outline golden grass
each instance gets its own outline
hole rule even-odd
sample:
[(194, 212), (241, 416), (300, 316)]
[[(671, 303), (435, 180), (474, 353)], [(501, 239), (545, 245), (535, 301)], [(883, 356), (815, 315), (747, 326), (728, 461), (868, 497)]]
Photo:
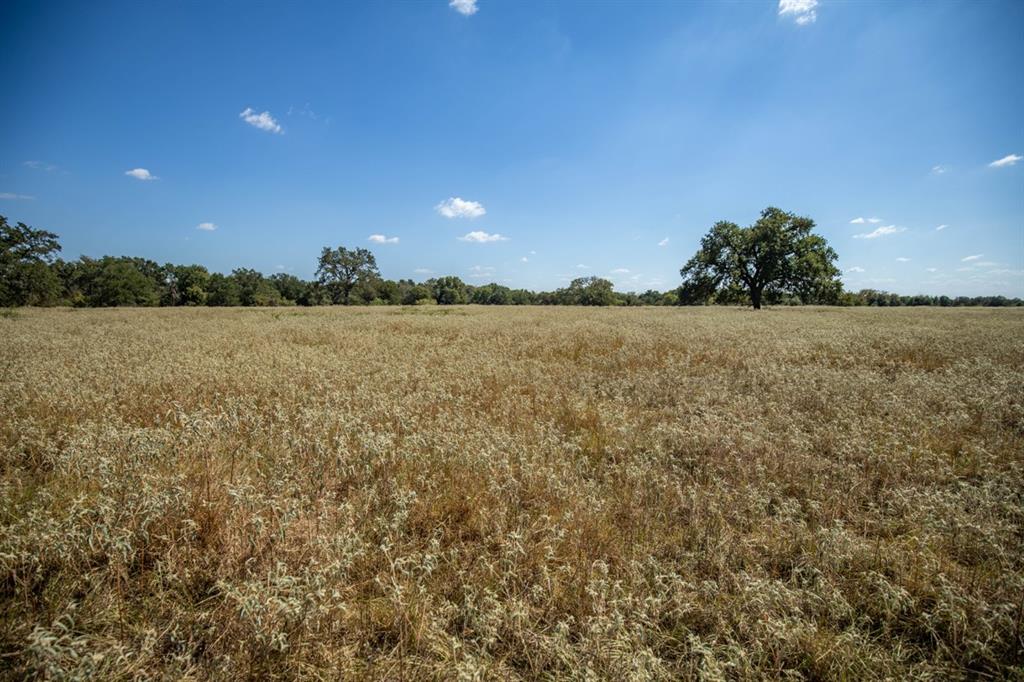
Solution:
[(459, 308), (259, 310), (253, 309), (23, 310), (0, 321), (0, 676), (111, 679), (142, 678), (645, 679), (790, 677), (812, 679), (1014, 677), (1024, 672), (1024, 311), (964, 309), (602, 309)]

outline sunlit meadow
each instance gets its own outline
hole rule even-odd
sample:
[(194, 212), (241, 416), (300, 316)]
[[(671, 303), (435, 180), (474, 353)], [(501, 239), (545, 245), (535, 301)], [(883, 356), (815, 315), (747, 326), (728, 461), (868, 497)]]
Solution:
[(0, 677), (65, 679), (198, 678), (554, 679), (947, 678), (1024, 676), (1024, 311), (969, 309), (616, 309), (417, 307), (413, 308), (18, 310), (0, 317)]

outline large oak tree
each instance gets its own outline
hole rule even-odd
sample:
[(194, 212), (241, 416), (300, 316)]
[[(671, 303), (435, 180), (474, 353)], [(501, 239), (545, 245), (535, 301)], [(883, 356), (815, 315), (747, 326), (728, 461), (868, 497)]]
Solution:
[(324, 286), (335, 304), (350, 304), (352, 292), (358, 284), (366, 284), (378, 280), (380, 276), (374, 255), (369, 250), (362, 248), (348, 249), (340, 245), (336, 250), (325, 246), (319, 259), (317, 274), (320, 284)]
[(57, 234), (44, 230), (36, 230), (21, 222), (11, 226), (5, 216), (0, 215), (0, 306), (43, 305), (53, 304), (60, 295), (60, 283), (50, 266), (61, 249)]
[(727, 299), (741, 293), (747, 295), (754, 309), (760, 309), (764, 300), (786, 294), (797, 296), (805, 303), (833, 303), (841, 291), (839, 272), (834, 263), (838, 256), (822, 236), (813, 233), (814, 221), (770, 206), (762, 212), (760, 218), (751, 226), (743, 228), (729, 221), (717, 222), (702, 239), (700, 249), (680, 270), (684, 281), (679, 290), (680, 303), (702, 303), (713, 297)]

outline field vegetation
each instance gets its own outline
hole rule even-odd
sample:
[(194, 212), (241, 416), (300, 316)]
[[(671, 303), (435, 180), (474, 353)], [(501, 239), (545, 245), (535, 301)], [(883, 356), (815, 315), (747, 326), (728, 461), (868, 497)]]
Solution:
[(11, 679), (679, 679), (950, 679), (1024, 676), (1024, 320), (1020, 309), (736, 308), (340, 307), (326, 308), (16, 309), (0, 317), (0, 677)]

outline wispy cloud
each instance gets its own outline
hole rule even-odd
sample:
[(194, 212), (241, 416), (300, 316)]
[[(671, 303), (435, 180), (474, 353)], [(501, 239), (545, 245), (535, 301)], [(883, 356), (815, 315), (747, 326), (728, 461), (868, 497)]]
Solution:
[(507, 241), (509, 238), (497, 233), (488, 233), (484, 231), (472, 231), (457, 239), (464, 241), (478, 243), (485, 243), (501, 241)]
[(0, 192), (0, 200), (33, 200), (36, 198), (34, 196), (8, 192)]
[(945, 224), (940, 224), (942, 225), (938, 225), (935, 229), (937, 231), (942, 231), (949, 227), (949, 225)]
[(897, 257), (895, 260), (898, 262), (909, 262), (910, 260), (909, 258), (900, 256), (902, 257)]
[(856, 218), (851, 220), (849, 224), (864, 224), (866, 223), (866, 219), (862, 217), (858, 217)]
[(368, 241), (379, 244), (395, 244), (399, 243), (399, 239), (397, 236), (393, 237), (388, 237), (384, 235), (380, 234), (373, 234), (368, 237)]
[(456, 197), (450, 197), (435, 206), (435, 211), (442, 216), (448, 218), (461, 218), (474, 219), (486, 214), (486, 210), (482, 204), (476, 201), (471, 201)]
[(854, 235), (854, 238), (863, 239), (873, 239), (902, 232), (906, 230), (906, 228), (893, 225), (881, 226), (871, 232), (858, 234)]
[(818, 0), (779, 0), (778, 11), (778, 16), (792, 16), (796, 23), (802, 26), (815, 22), (817, 17), (816, 13), (816, 9), (818, 5)]
[[(308, 118), (312, 120), (318, 120), (322, 117), (311, 109), (309, 103), (306, 103), (303, 108), (299, 109), (291, 105), (286, 113), (287, 116), (300, 116)], [(325, 119), (325, 123), (329, 122), (329, 119)]]
[(524, 256), (519, 260), (524, 263), (530, 262), (527, 256)]
[(195, 228), (202, 231), (215, 231), (218, 227), (215, 223), (211, 222), (200, 222)]
[(865, 268), (858, 266), (854, 266), (847, 269), (846, 270), (847, 273), (861, 273), (865, 272)]
[(590, 266), (582, 263), (580, 263), (576, 265), (577, 270), (578, 269), (590, 269)]
[(664, 239), (658, 242), (658, 246), (661, 247), (667, 246), (669, 243), (669, 239), (670, 238), (666, 237)]
[(938, 268), (932, 267), (928, 267), (930, 268), (926, 268), (926, 271), (930, 273), (934, 273), (938, 271)]
[(1012, 166), (1016, 164), (1024, 158), (1024, 156), (1014, 154), (1010, 154), (1002, 158), (994, 161), (987, 165), (991, 167), (999, 168), (1008, 166)]
[(630, 272), (629, 269), (625, 268), (615, 268), (610, 271), (610, 274), (627, 274)]
[(48, 172), (54, 172), (59, 169), (57, 165), (35, 160), (24, 161), (23, 165), (34, 170), (40, 170)]
[(478, 11), (477, 0), (450, 0), (449, 6), (464, 16), (470, 16), (474, 14)]
[(434, 271), (428, 268), (423, 268), (422, 267), (414, 269), (414, 273), (417, 274), (433, 274)]
[(158, 176), (152, 175), (149, 170), (142, 168), (136, 168), (125, 172), (125, 175), (143, 181), (150, 181), (159, 179)]
[(493, 277), (495, 270), (495, 268), (491, 266), (485, 266), (475, 265), (470, 268), (468, 277), (479, 279)]
[(944, 174), (949, 171), (949, 167), (940, 164), (933, 166), (931, 170), (931, 174), (938, 175)]
[(266, 111), (259, 113), (248, 107), (238, 115), (247, 123), (259, 129), (276, 134), (283, 134), (283, 129), (270, 113)]
[(985, 254), (976, 254), (974, 255), (970, 255), (962, 258), (961, 261), (964, 262), (968, 262), (980, 260)]

